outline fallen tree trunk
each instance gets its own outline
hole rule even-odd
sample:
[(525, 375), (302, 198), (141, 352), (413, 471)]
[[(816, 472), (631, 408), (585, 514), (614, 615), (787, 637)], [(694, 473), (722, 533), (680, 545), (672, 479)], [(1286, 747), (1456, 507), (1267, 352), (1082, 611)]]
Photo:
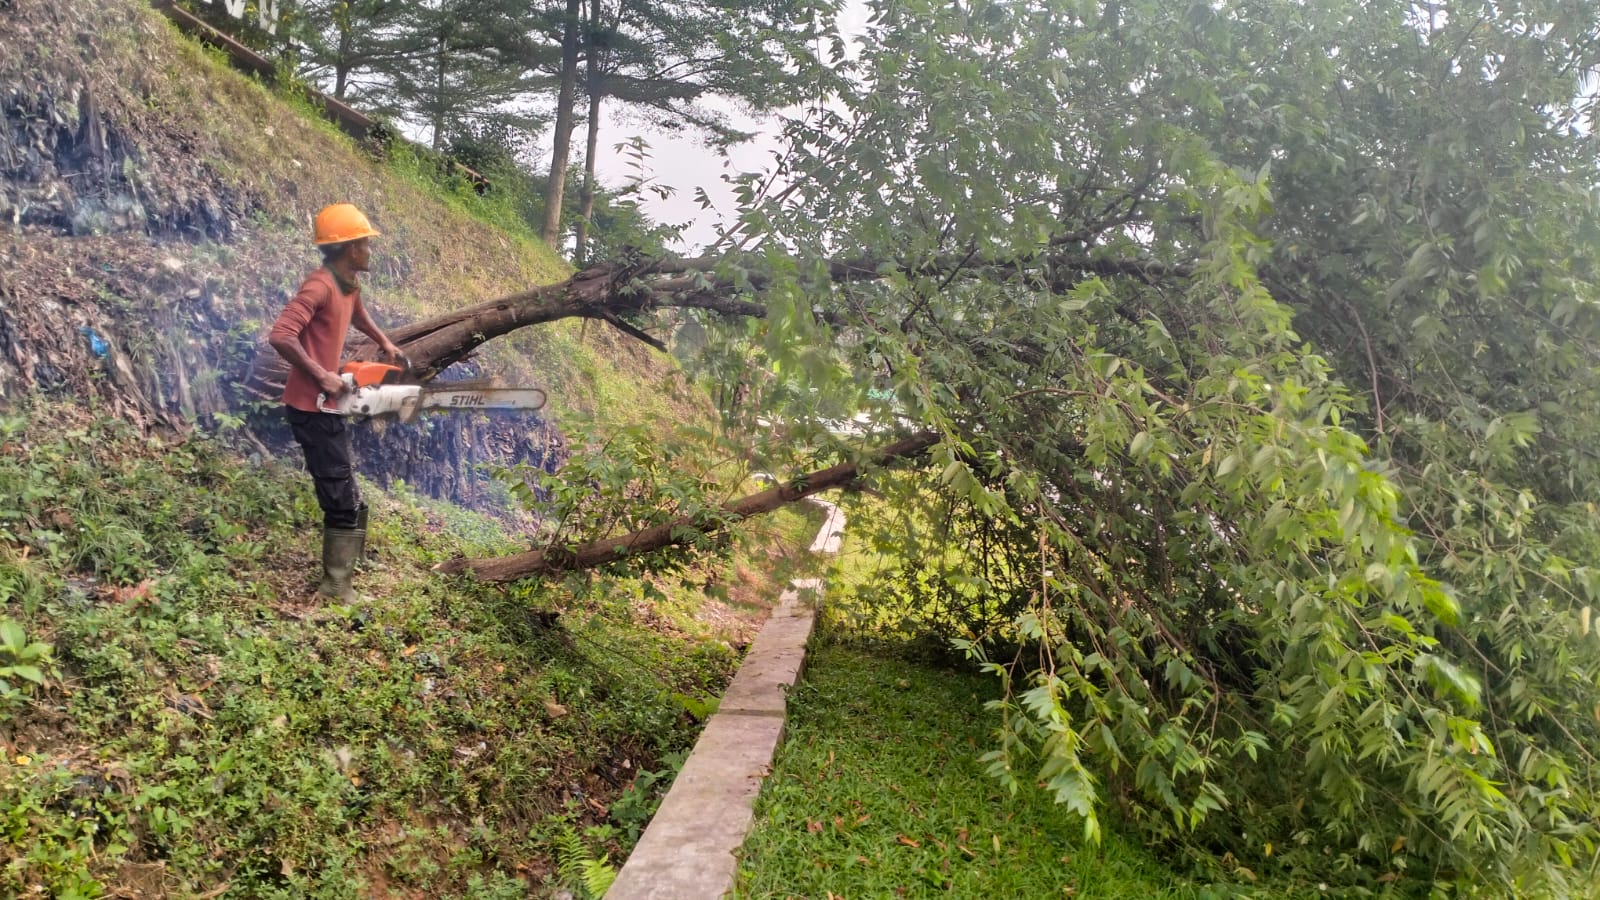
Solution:
[[(699, 273), (707, 263), (699, 259), (631, 263), (609, 262), (582, 270), (567, 280), (459, 309), (419, 322), (387, 330), (388, 336), (404, 351), (420, 379), (427, 382), (450, 365), (465, 358), (483, 343), (521, 328), (568, 318), (589, 318), (607, 322), (629, 335), (664, 351), (664, 344), (619, 318), (661, 307), (700, 308), (731, 316), (762, 317), (766, 312), (764, 305), (735, 297), (733, 285), (702, 275), (684, 276), (685, 272)], [(246, 391), (273, 401), (281, 396), (289, 365), (264, 342), (259, 344), (252, 368), (244, 382)], [(376, 359), (376, 348), (363, 336), (351, 335), (347, 353), (353, 359)], [(679, 276), (651, 281), (645, 278), (662, 275)]]
[[(620, 288), (633, 280), (634, 268), (618, 264), (605, 264), (581, 271), (566, 281), (541, 287), (460, 309), (419, 322), (390, 329), (388, 335), (410, 359), (414, 371), (424, 380), (431, 379), (448, 366), (464, 358), (484, 342), (524, 327), (571, 317), (608, 319), (620, 313), (638, 310), (650, 299), (648, 290), (632, 294)], [(273, 399), (281, 395), (289, 365), (264, 342), (258, 348), (256, 359), (244, 386), (249, 392)], [(353, 336), (349, 343), (349, 355), (357, 359), (376, 359), (376, 349), (363, 337)]]
[[(759, 272), (747, 272), (737, 281), (714, 274), (721, 260), (709, 257), (688, 259), (632, 260), (607, 262), (584, 269), (563, 282), (532, 289), (389, 330), (387, 335), (404, 351), (423, 382), (471, 354), (481, 344), (524, 327), (575, 317), (606, 321), (629, 335), (664, 351), (664, 344), (620, 318), (661, 308), (700, 309), (731, 317), (765, 317), (766, 306), (739, 295), (763, 289), (769, 280)], [(876, 280), (893, 270), (920, 277), (953, 277), (960, 272), (978, 278), (1002, 264), (970, 255), (900, 263), (868, 259), (823, 260), (816, 276), (836, 284)], [(1144, 261), (1079, 257), (1063, 259), (1044, 255), (1005, 261), (1010, 267), (1051, 267), (1060, 290), (1070, 289), (1076, 276), (1126, 276), (1148, 281), (1183, 274), (1188, 270)], [(281, 396), (289, 366), (263, 342), (243, 386), (257, 397), (274, 400)], [(362, 336), (351, 338), (348, 355), (356, 359), (376, 359), (376, 349)], [(817, 318), (834, 325), (846, 324), (843, 315), (820, 309)]]
[[(693, 536), (703, 532), (690, 518), (684, 517), (625, 535), (597, 540), (574, 546), (549, 547), (503, 557), (476, 559), (454, 559), (435, 566), (435, 570), (447, 574), (469, 573), (484, 581), (503, 583), (530, 577), (591, 568), (688, 542)], [(726, 521), (736, 521), (771, 511), (814, 494), (850, 483), (861, 474), (861, 465), (845, 462), (801, 476), (781, 485), (732, 501), (722, 508), (730, 515)], [(938, 433), (922, 432), (893, 442), (869, 454), (867, 464), (878, 466), (918, 456), (939, 441)]]
[[(561, 283), (539, 287), (389, 330), (389, 336), (409, 358), (415, 375), (426, 382), (488, 341), (527, 326), (576, 317), (606, 321), (629, 335), (664, 350), (662, 343), (621, 318), (662, 308), (702, 309), (729, 317), (765, 317), (768, 308), (746, 296), (767, 286), (770, 280), (758, 271), (735, 272), (739, 278), (718, 273), (726, 260), (708, 257), (692, 259), (630, 259), (591, 266)], [(531, 576), (589, 568), (686, 542), (699, 533), (693, 521), (681, 519), (622, 536), (575, 546), (549, 547), (501, 558), (452, 560), (435, 568), (444, 573), (469, 572), (486, 581), (507, 582)], [(1134, 260), (1092, 257), (1082, 252), (1061, 251), (1053, 241), (1037, 254), (1010, 259), (1010, 265), (1050, 276), (1053, 290), (1069, 289), (1071, 277), (1130, 277), (1143, 281), (1180, 277), (1187, 269)], [(824, 260), (803, 268), (825, 283), (841, 284), (876, 280), (894, 272), (920, 277), (993, 277), (999, 263), (970, 253), (959, 258), (943, 256), (918, 261)], [(847, 483), (860, 474), (855, 464), (843, 463), (728, 504), (725, 508), (734, 520), (767, 512), (816, 492)], [(271, 348), (260, 352), (245, 385), (247, 391), (271, 400), (280, 397), (288, 366)], [(874, 464), (915, 456), (937, 442), (937, 435), (924, 433), (895, 442), (870, 455)], [(351, 342), (350, 355), (357, 359), (375, 359), (375, 348), (363, 339)], [(848, 324), (840, 313), (817, 309), (818, 318), (834, 325)]]

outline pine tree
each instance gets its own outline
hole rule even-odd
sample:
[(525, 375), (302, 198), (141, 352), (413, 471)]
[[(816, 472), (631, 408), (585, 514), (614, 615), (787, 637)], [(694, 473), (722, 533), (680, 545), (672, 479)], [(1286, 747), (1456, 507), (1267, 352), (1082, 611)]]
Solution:
[(383, 76), (398, 60), (394, 37), (414, 4), (390, 0), (301, 0), (294, 22), (303, 53), (301, 75), (325, 86), (331, 95), (341, 100), (359, 101), (383, 95), (388, 86)]
[(527, 91), (526, 74), (544, 49), (531, 38), (530, 12), (519, 0), (318, 0), (307, 3), (301, 12), (299, 31), (307, 54), (301, 73), (326, 87), (332, 95), (425, 128), (434, 149), (441, 149), (452, 134), (470, 123), (499, 119), (529, 123), (513, 111), (513, 103)]
[(396, 58), (404, 62), (391, 72), (394, 105), (399, 113), (429, 128), (433, 149), (442, 149), (451, 132), (467, 123), (518, 117), (508, 106), (524, 94), (529, 84), (524, 74), (541, 49), (530, 41), (526, 5), (519, 0), (426, 0), (413, 6), (403, 25)]
[[(549, 196), (560, 198), (566, 161), (570, 158), (570, 130), (576, 121), (575, 105), (580, 94), (587, 99), (584, 197), (578, 227), (578, 257), (585, 258), (603, 106), (609, 100), (624, 102), (659, 129), (697, 131), (719, 145), (747, 137), (732, 127), (724, 113), (706, 102), (710, 97), (752, 111), (765, 111), (790, 102), (832, 79), (811, 51), (822, 25), (833, 20), (835, 5), (811, 0), (736, 3), (725, 0), (691, 0), (687, 2), (651, 2), (647, 0), (571, 0), (561, 20), (564, 40), (569, 27), (574, 43), (563, 64), (560, 109), (568, 110), (568, 129), (556, 128), (553, 168)], [(559, 233), (558, 204), (551, 203), (545, 239), (555, 242)]]

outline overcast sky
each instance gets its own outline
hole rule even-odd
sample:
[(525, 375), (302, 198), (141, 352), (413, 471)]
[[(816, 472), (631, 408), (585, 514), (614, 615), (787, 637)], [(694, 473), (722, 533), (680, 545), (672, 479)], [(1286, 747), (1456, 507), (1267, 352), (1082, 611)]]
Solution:
[[(641, 134), (650, 145), (647, 175), (657, 183), (675, 188), (675, 194), (663, 201), (651, 194), (643, 200), (644, 211), (654, 220), (672, 225), (687, 224), (684, 246), (676, 249), (690, 254), (715, 238), (717, 223), (732, 216), (734, 205), (731, 190), (722, 177), (740, 172), (765, 171), (773, 165), (773, 154), (778, 148), (776, 116), (754, 119), (732, 113), (736, 126), (757, 134), (755, 139), (731, 150), (724, 156), (703, 146), (696, 137), (653, 131), (624, 115), (619, 122), (614, 110), (604, 114), (596, 166), (602, 183), (612, 188), (623, 186), (634, 174), (632, 161), (612, 148), (634, 134)], [(848, 40), (864, 33), (868, 17), (867, 0), (844, 0), (837, 27)], [(696, 188), (703, 188), (715, 205), (713, 209), (703, 211), (695, 201)], [(582, 154), (581, 141), (574, 151)]]

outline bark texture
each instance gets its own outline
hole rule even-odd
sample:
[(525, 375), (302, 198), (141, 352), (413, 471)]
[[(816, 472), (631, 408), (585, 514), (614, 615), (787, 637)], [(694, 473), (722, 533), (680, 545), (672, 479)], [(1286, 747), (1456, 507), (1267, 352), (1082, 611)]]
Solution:
[(590, 0), (586, 45), (586, 67), (585, 90), (588, 96), (588, 112), (584, 180), (581, 190), (579, 217), (577, 222), (574, 257), (580, 267), (590, 262), (589, 236), (595, 195), (596, 163), (601, 110), (604, 94), (600, 71), (599, 55), (602, 51), (595, 38), (602, 33), (601, 6), (598, 0)]
[(562, 43), (562, 69), (554, 134), (552, 164), (545, 197), (546, 205), (542, 236), (545, 243), (560, 252), (560, 229), (566, 172), (570, 157), (571, 137), (575, 122), (574, 108), (576, 87), (579, 43), (578, 30), (582, 25), (580, 0), (567, 0)]

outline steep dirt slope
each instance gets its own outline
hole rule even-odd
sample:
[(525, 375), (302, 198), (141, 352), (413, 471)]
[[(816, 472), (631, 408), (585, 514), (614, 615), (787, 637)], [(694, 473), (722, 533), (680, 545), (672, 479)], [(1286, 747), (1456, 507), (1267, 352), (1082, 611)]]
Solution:
[[(63, 3), (52, 0), (12, 0), (0, 16), (0, 403), (14, 403), (32, 393), (94, 402), (140, 423), (226, 425), (255, 410), (261, 437), (279, 451), (287, 435), (265, 404), (236, 391), (257, 350), (261, 330), (317, 259), (307, 237), (311, 217), (325, 203), (350, 200), (367, 210), (382, 231), (367, 300), (381, 324), (391, 325), (564, 277), (567, 266), (538, 241), (487, 226), (473, 216), (471, 192), (450, 193), (422, 163), (382, 162), (310, 113), (235, 72), (175, 31), (140, 0)], [(530, 461), (548, 466), (560, 452), (560, 434), (546, 423), (569, 411), (617, 409), (626, 417), (664, 406), (649, 385), (670, 372), (666, 362), (601, 330), (560, 327), (496, 342), (468, 367), (472, 372), (549, 385), (553, 399), (543, 418), (445, 419), (357, 438), (365, 469), (383, 482), (398, 477), (435, 495), (472, 500), (484, 487), (472, 466), (485, 461)]]

